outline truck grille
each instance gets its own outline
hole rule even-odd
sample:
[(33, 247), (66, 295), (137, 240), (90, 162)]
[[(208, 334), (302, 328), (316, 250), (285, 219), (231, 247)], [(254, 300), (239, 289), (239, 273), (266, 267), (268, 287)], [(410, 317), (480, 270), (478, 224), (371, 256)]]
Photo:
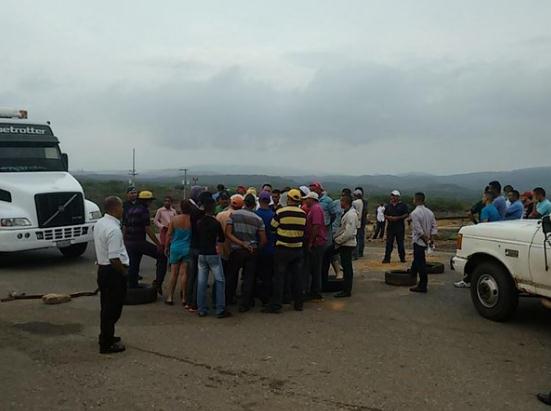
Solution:
[(64, 192), (62, 193), (57, 193), (35, 194), (35, 201), (39, 227), (44, 228), (77, 225), (85, 223), (84, 212), (84, 203), (82, 193), (76, 192)]
[(89, 226), (82, 227), (68, 227), (56, 229), (49, 229), (41, 231), (36, 232), (37, 239), (42, 240), (58, 240), (69, 239), (79, 237), (88, 234)]

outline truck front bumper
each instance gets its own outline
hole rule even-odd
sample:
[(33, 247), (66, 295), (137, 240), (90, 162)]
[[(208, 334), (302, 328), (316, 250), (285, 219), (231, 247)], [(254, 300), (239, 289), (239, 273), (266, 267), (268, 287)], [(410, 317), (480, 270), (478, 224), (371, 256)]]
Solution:
[(93, 230), (94, 222), (81, 225), (50, 228), (38, 228), (4, 229), (0, 230), (0, 252), (12, 252), (37, 249), (55, 247), (65, 247), (79, 243), (88, 242), (93, 239)]
[(461, 257), (457, 256), (453, 256), (450, 261), (450, 265), (452, 270), (461, 273), (463, 276), (465, 273), (465, 267), (468, 261), (468, 259)]

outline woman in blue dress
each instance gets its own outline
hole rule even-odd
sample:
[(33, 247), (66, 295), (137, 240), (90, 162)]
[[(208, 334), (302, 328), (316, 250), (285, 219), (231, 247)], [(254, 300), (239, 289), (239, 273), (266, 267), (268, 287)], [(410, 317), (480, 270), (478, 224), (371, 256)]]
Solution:
[(183, 200), (180, 205), (181, 210), (180, 214), (172, 218), (168, 228), (165, 250), (171, 266), (171, 275), (165, 300), (165, 304), (173, 305), (173, 294), (178, 283), (182, 299), (182, 305), (187, 305), (183, 298), (184, 297), (188, 279), (188, 265), (190, 258), (190, 246), (192, 229), (191, 228), (191, 219), (190, 217), (191, 205), (188, 200)]

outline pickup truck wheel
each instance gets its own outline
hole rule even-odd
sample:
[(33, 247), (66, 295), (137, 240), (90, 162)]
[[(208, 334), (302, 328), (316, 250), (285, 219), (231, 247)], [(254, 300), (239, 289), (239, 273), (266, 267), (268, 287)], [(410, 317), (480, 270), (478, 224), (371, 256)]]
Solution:
[(476, 309), (482, 316), (491, 320), (500, 322), (508, 320), (512, 316), (518, 305), (518, 293), (511, 277), (500, 265), (490, 262), (484, 262), (477, 266), (472, 273), (471, 284), (471, 297)]
[(84, 243), (73, 244), (73, 245), (67, 247), (59, 248), (60, 252), (66, 257), (71, 258), (75, 258), (79, 257), (86, 251), (88, 243), (84, 242)]

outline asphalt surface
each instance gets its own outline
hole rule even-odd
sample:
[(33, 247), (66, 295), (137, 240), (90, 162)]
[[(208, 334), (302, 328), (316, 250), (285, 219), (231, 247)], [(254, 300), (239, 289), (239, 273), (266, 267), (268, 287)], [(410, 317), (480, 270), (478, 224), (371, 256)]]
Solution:
[[(343, 301), (327, 295), (324, 302), (307, 304), (304, 312), (285, 311), (282, 315), (261, 314), (258, 310), (221, 320), (214, 317), (201, 318), (183, 311), (181, 307), (161, 304), (125, 307), (117, 332), (126, 342), (127, 352), (106, 357), (98, 354), (99, 297), (82, 297), (65, 304), (48, 306), (37, 300), (13, 301), (0, 304), (0, 409), (65, 410), (94, 409), (119, 410), (188, 409), (233, 410), (311, 409), (322, 410), (527, 410), (550, 409), (535, 400), (535, 392), (551, 389), (551, 311), (544, 309), (536, 299), (523, 299), (513, 320), (504, 324), (491, 322), (478, 316), (471, 304), (469, 290), (454, 289), (451, 283), (459, 277), (454, 272), (431, 276), (428, 295), (411, 295), (407, 288), (384, 285), (382, 271), (368, 270), (370, 263), (365, 259), (357, 263), (353, 297)], [(95, 269), (92, 251), (76, 261), (66, 261), (54, 250), (0, 256), (0, 295), (5, 296), (10, 290), (32, 293), (89, 291), (95, 289)], [(143, 270), (146, 279), (152, 279), (153, 264), (144, 257)], [(379, 260), (381, 250), (366, 249), (367, 259)], [(441, 254), (441, 261), (449, 260), (449, 255)]]

